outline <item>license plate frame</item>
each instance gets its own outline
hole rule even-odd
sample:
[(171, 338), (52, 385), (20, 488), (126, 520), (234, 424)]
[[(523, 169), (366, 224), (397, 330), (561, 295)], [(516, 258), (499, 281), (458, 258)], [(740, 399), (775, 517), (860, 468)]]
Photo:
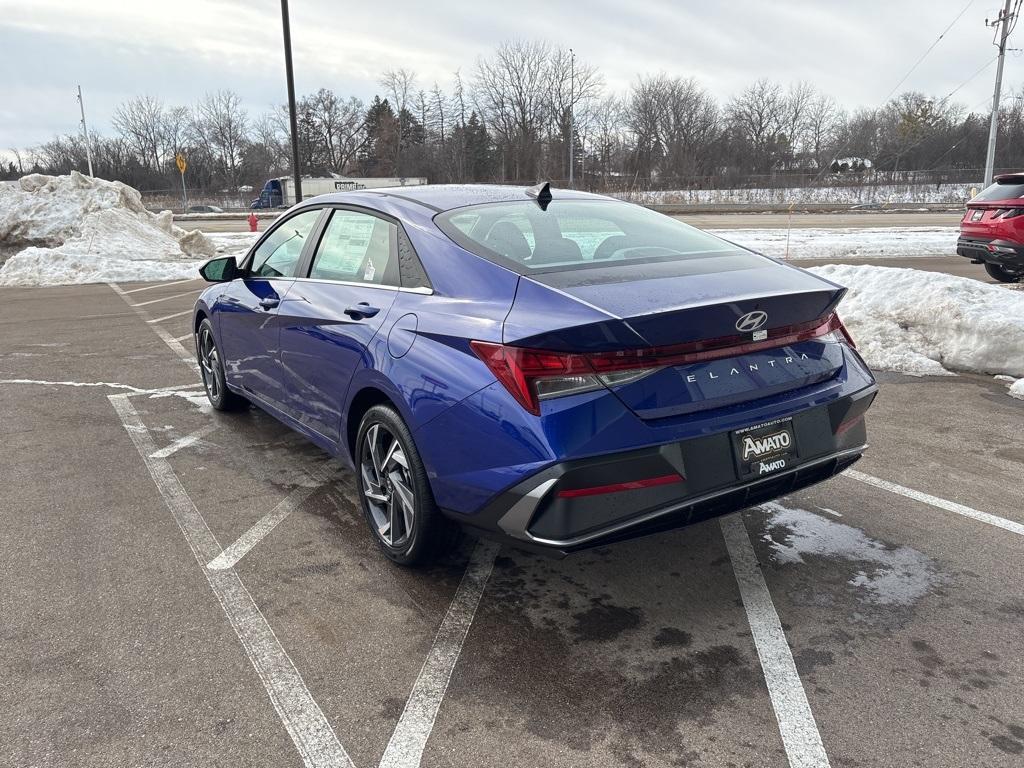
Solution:
[(799, 464), (799, 453), (792, 417), (786, 417), (732, 431), (730, 437), (737, 474), (742, 479), (763, 477), (778, 473)]

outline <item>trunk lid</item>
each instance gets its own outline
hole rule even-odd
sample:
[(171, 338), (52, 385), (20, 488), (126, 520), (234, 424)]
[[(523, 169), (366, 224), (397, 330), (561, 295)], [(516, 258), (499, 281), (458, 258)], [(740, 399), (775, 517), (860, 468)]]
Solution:
[[(758, 341), (764, 331), (772, 339), (795, 327), (804, 329), (829, 316), (846, 290), (812, 274), (747, 251), (739, 251), (671, 262), (603, 266), (522, 277), (504, 328), (504, 344), (569, 352), (593, 352), (668, 346), (728, 338), (737, 345)], [(635, 382), (612, 388), (621, 401), (643, 418), (664, 418), (712, 407), (722, 407), (798, 388), (834, 377), (844, 364), (841, 345), (806, 340), (790, 346), (733, 355), (709, 362), (665, 367)], [(736, 324), (743, 318), (761, 319), (759, 313), (766, 315), (762, 325)]]

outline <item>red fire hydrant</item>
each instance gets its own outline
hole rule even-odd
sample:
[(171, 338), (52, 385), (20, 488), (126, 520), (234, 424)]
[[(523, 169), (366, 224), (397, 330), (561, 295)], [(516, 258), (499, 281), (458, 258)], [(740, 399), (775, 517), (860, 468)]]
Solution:
[(250, 213), (247, 219), (249, 227), (250, 232), (258, 232), (258, 219), (254, 211)]

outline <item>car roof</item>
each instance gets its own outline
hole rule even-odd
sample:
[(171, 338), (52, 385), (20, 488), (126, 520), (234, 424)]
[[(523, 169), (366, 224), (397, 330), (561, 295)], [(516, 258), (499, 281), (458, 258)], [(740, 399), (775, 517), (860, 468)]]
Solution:
[[(354, 195), (391, 197), (417, 204), (440, 212), (477, 204), (530, 200), (526, 192), (531, 187), (521, 186), (486, 184), (439, 184), (369, 189), (346, 192), (331, 193), (302, 201), (308, 203), (315, 201), (319, 203), (344, 203), (351, 200)], [(550, 188), (553, 199), (611, 199), (605, 196), (567, 189)]]
[(1024, 172), (1013, 173), (1001, 174), (995, 177), (995, 181), (1000, 184), (1017, 184), (1024, 183)]

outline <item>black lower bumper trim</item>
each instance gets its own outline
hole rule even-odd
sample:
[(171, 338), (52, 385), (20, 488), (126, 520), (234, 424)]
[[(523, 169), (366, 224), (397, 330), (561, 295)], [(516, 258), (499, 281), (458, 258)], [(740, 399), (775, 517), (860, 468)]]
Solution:
[[(571, 461), (551, 466), (499, 495), (479, 513), (473, 516), (449, 515), (469, 527), (516, 543), (527, 548), (561, 554), (688, 525), (771, 500), (830, 478), (858, 460), (867, 442), (863, 416), (878, 390), (874, 384), (851, 396), (792, 415), (791, 429), (800, 457), (782, 469), (762, 477), (743, 477), (737, 467), (730, 433), (726, 432), (626, 453)], [(580, 494), (577, 489), (623, 485), (633, 485), (628, 491), (603, 494)], [(638, 480), (674, 477), (679, 481), (645, 484)]]
[(1015, 271), (1024, 269), (1024, 245), (1005, 240), (985, 238), (967, 238), (961, 237), (957, 243), (957, 254), (970, 259), (976, 263), (991, 263)]

